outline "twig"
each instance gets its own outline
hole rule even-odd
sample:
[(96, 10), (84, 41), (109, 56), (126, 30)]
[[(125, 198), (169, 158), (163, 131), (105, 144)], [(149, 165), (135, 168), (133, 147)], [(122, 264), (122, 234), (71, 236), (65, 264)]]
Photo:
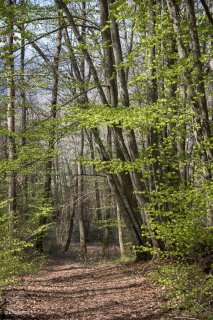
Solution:
[(186, 317), (174, 317), (174, 319), (187, 320), (201, 320), (197, 318)]

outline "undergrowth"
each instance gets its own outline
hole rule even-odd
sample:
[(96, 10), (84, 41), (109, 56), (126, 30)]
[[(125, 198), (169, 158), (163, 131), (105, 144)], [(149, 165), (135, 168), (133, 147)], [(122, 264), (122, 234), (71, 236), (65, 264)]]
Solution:
[(200, 266), (196, 264), (190, 265), (180, 262), (171, 262), (158, 266), (157, 270), (150, 271), (152, 279), (163, 286), (166, 300), (166, 308), (176, 315), (174, 316), (184, 317), (180, 319), (188, 319), (190, 318), (202, 320), (213, 320), (213, 278), (212, 274), (205, 274)]

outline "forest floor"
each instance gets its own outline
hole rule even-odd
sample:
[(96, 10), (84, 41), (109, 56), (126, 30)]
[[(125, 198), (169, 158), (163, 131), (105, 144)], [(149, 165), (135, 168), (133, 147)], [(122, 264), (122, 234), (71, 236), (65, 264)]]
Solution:
[(24, 319), (29, 320), (33, 319), (42, 320), (132, 320), (166, 320), (171, 318), (163, 309), (164, 302), (162, 291), (164, 290), (158, 286), (151, 283), (144, 274), (145, 264), (139, 263), (100, 262), (83, 264), (76, 261), (69, 257), (63, 257), (50, 259), (40, 272), (36, 275), (23, 277), (22, 281), (19, 285), (8, 288), (6, 293), (8, 303), (7, 308), (8, 312), (7, 319)]

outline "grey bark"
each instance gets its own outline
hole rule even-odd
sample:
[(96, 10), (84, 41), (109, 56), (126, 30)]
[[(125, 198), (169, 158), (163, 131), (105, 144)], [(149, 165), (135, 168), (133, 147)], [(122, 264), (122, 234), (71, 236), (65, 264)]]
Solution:
[(72, 14), (65, 3), (61, 0), (55, 0), (56, 4), (60, 6), (63, 10), (72, 29), (75, 36), (78, 41), (82, 46), (82, 51), (86, 60), (88, 64), (95, 83), (101, 99), (103, 104), (108, 104), (107, 101), (103, 88), (100, 81), (95, 67), (92, 59), (87, 49), (87, 47), (83, 37), (82, 36), (76, 25)]
[[(51, 117), (54, 121), (55, 120), (57, 115), (57, 106), (58, 92), (59, 76), (58, 72), (59, 68), (59, 64), (61, 48), (62, 33), (62, 29), (60, 28), (58, 29), (56, 40), (56, 46), (52, 65), (54, 66), (52, 70), (53, 72), (53, 79), (51, 97)], [(52, 153), (54, 152), (56, 139), (55, 141), (56, 132), (56, 128), (54, 123), (53, 122), (53, 126), (50, 132), (50, 137), (48, 143), (48, 151), (50, 154), (47, 160), (46, 165), (46, 171), (44, 185), (44, 198), (48, 201), (50, 200), (51, 194), (52, 173), (53, 163), (53, 157)], [(44, 235), (45, 234), (41, 233), (38, 238), (36, 243), (36, 247), (39, 251), (43, 252), (43, 241)], [(39, 222), (40, 225), (44, 225), (46, 222), (46, 217), (42, 217)], [(60, 24), (60, 20), (59, 18), (59, 22)]]
[[(59, 68), (59, 64), (61, 48), (62, 32), (60, 28), (57, 33), (56, 41), (56, 45), (53, 62), (54, 67), (53, 72), (52, 94), (51, 101), (51, 117), (54, 121), (55, 120), (57, 116), (57, 104), (58, 94), (59, 76), (58, 72)], [(46, 198), (50, 198), (51, 194), (52, 171), (53, 163), (53, 157), (54, 156), (50, 155), (46, 165), (46, 174), (44, 187), (45, 195)], [(55, 147), (55, 141), (56, 129), (54, 123), (52, 129), (50, 133), (49, 146), (49, 152), (53, 154)]]
[(125, 253), (124, 243), (123, 239), (122, 224), (121, 214), (119, 205), (117, 205), (116, 210), (117, 215), (118, 231), (118, 236), (119, 242), (120, 252), (121, 258), (124, 257)]
[[(127, 180), (127, 178), (123, 173), (122, 177), (123, 178), (109, 175), (109, 179), (111, 186), (114, 184), (113, 189), (116, 193), (122, 206), (127, 206), (126, 213), (126, 220), (130, 230), (135, 240), (134, 243), (138, 246), (144, 242), (143, 238), (141, 234), (141, 218), (137, 219), (136, 216), (140, 216), (136, 205), (137, 201), (134, 194), (133, 195), (134, 189), (130, 185), (131, 191), (130, 195), (127, 190), (123, 190), (123, 196), (119, 190), (122, 188), (119, 179)], [(72, 28), (73, 32), (79, 43), (83, 45), (82, 51), (91, 71), (94, 80), (101, 99), (103, 104), (109, 105), (104, 92), (101, 84), (99, 80), (97, 72), (94, 66), (93, 62), (87, 49), (86, 50), (85, 42), (78, 29), (74, 21), (73, 17), (66, 4), (62, 0), (57, 0), (56, 3), (61, 6)], [(98, 146), (102, 159), (110, 159), (110, 158), (104, 147), (96, 129), (92, 130), (96, 143)], [(122, 134), (123, 133), (116, 129), (119, 133), (116, 133), (116, 139), (120, 141), (122, 152), (126, 154), (126, 157), (130, 158), (126, 145), (125, 147), (124, 139)], [(127, 92), (123, 91), (123, 97), (126, 98), (126, 103), (128, 103), (128, 99)], [(135, 179), (139, 187), (139, 175), (135, 175)], [(128, 182), (126, 180), (125, 188), (128, 184), (132, 185), (131, 179), (128, 179)], [(112, 96), (111, 101), (115, 102), (117, 98), (116, 96)], [(132, 141), (130, 141), (135, 143), (134, 136), (132, 132)], [(134, 155), (136, 151), (131, 149), (131, 151)], [(137, 197), (141, 198), (138, 194)], [(109, 76), (108, 79), (112, 79)], [(115, 91), (114, 95), (117, 93)], [(125, 82), (125, 86), (127, 85)]]
[[(199, 40), (196, 27), (196, 22), (193, 2), (191, 0), (187, 0), (187, 7), (190, 24), (190, 33), (192, 46), (192, 50), (194, 59), (194, 66), (196, 73), (196, 77), (195, 82), (197, 87), (196, 90), (199, 94), (198, 98), (193, 88), (194, 84), (192, 82), (191, 75), (191, 71), (185, 68), (184, 73), (184, 79), (188, 89), (188, 100), (192, 103), (193, 109), (196, 113), (200, 122), (200, 128), (197, 132), (197, 136), (200, 143), (207, 138), (210, 139), (212, 136), (207, 106), (204, 86), (203, 71), (201, 60), (199, 44)], [(176, 35), (176, 39), (177, 43), (179, 58), (183, 59), (187, 57), (187, 51), (183, 42), (182, 36), (182, 32), (180, 27), (179, 12), (178, 4), (173, 0), (166, 0), (168, 9), (171, 19), (173, 23), (173, 28)], [(212, 148), (210, 148), (204, 152), (205, 162), (211, 162), (213, 157), (213, 152)], [(210, 179), (211, 177), (211, 172), (208, 167)]]
[[(84, 192), (83, 177), (83, 167), (79, 160), (78, 165), (78, 221), (79, 227), (80, 245), (81, 255), (83, 260), (86, 261), (87, 259), (87, 252), (86, 235), (86, 231), (84, 213), (83, 196)], [(84, 153), (84, 135), (83, 130), (82, 128), (81, 132), (79, 150), (79, 158), (82, 158)]]
[[(20, 90), (21, 106), (22, 110), (21, 115), (21, 124), (22, 128), (21, 128), (23, 136), (22, 137), (22, 146), (25, 147), (27, 142), (27, 140), (25, 136), (25, 134), (27, 127), (27, 107), (26, 90), (25, 75), (24, 77), (25, 71), (25, 38), (23, 33), (22, 31), (21, 34), (21, 46), (20, 64), (21, 82), (21, 92)], [(23, 200), (23, 211), (25, 214), (27, 210), (28, 192), (27, 187), (28, 189), (28, 177), (25, 173), (22, 177)], [(23, 25), (23, 31), (25, 29)]]
[[(6, 59), (6, 68), (8, 77), (7, 78), (7, 97), (8, 101), (7, 108), (7, 126), (9, 134), (8, 139), (8, 157), (9, 161), (15, 160), (16, 156), (16, 145), (15, 138), (12, 133), (15, 133), (15, 92), (14, 69), (14, 58), (13, 54), (14, 34), (13, 25), (15, 24), (12, 17), (9, 22), (9, 31), (6, 38), (7, 45), (8, 47), (8, 51)], [(8, 196), (9, 200), (8, 211), (11, 218), (16, 211), (17, 206), (16, 199), (17, 192), (16, 179), (16, 173), (13, 169), (9, 172), (8, 183)], [(15, 5), (13, 0), (6, 1), (8, 6)]]
[(78, 180), (76, 179), (75, 187), (73, 191), (74, 194), (72, 203), (72, 207), (70, 207), (70, 211), (69, 222), (68, 220), (69, 225), (67, 237), (63, 252), (67, 252), (69, 250), (71, 243), (72, 235), (74, 227), (74, 218), (76, 213), (78, 197)]

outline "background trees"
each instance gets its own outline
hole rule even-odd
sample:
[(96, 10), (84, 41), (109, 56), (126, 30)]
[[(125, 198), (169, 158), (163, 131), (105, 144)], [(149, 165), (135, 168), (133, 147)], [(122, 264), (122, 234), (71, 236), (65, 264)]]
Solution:
[[(145, 260), (154, 255), (164, 255), (181, 256), (199, 259), (203, 252), (209, 252), (211, 245), (212, 207), (212, 111), (210, 93), (212, 88), (211, 31), (212, 27), (210, 2), (188, 1), (123, 1), (104, 0), (96, 1), (69, 1), (57, 0), (39, 4), (32, 1), (6, 1), (1, 4), (1, 36), (2, 40), (1, 71), (1, 167), (1, 184), (2, 218), (9, 216), (6, 220), (11, 230), (17, 231), (18, 238), (28, 243), (28, 239), (41, 250), (45, 247), (44, 232), (48, 223), (57, 222), (50, 230), (56, 232), (59, 249), (68, 250), (73, 236), (80, 239), (82, 257), (87, 259), (86, 242), (92, 240), (101, 241), (103, 245), (103, 255), (107, 255), (107, 243), (118, 240), (116, 228), (121, 225), (120, 215), (126, 226), (125, 235), (137, 249), (137, 258)], [(122, 246), (120, 227), (119, 238)], [(78, 228), (81, 238), (76, 234)]]

